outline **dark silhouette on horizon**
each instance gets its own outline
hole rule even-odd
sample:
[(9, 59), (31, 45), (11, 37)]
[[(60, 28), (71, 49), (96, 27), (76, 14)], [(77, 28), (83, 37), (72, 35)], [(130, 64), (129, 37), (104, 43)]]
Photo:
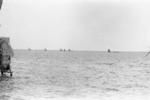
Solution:
[(62, 49), (58, 50), (61, 52), (64, 50)]
[(47, 48), (45, 48), (44, 51), (47, 51)]
[(31, 48), (28, 48), (28, 51), (31, 51)]
[(109, 53), (111, 53), (111, 50), (109, 49), (106, 51)]
[(66, 51), (70, 52), (73, 50), (70, 49), (59, 49), (60, 52), (68, 52)]
[(69, 53), (71, 50), (72, 49), (68, 49)]

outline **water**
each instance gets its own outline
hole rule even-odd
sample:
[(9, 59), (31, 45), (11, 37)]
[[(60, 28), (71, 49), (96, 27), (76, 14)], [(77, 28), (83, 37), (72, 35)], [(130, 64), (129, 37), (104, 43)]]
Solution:
[(145, 53), (139, 52), (119, 52), (111, 53), (99, 52), (77, 51), (69, 52), (49, 51), (43, 52), (45, 51), (38, 51), (15, 50), (15, 56), (12, 60), (12, 69), (14, 73), (12, 78), (9, 77), (9, 74), (3, 77), (0, 77), (0, 100), (39, 100), (62, 99), (67, 100), (74, 99), (94, 99), (92, 98), (98, 99), (100, 98), (105, 100), (110, 98), (119, 99), (122, 97), (129, 97), (129, 95), (135, 98), (140, 95), (142, 98), (148, 96), (149, 98), (150, 91), (149, 87), (150, 81), (150, 57), (144, 57)]

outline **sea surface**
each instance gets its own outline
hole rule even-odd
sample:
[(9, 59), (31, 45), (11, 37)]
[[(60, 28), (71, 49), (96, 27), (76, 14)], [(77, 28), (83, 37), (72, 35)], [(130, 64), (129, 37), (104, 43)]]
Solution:
[(113, 53), (90, 51), (76, 51), (66, 52), (54, 51), (30, 50), (32, 51), (24, 50), (15, 50), (15, 55), (12, 59), (11, 65), (13, 72), (13, 77), (10, 77), (9, 73), (3, 76), (0, 76), (0, 100), (80, 100), (121, 100), (119, 99), (126, 100), (150, 100), (150, 56), (145, 56), (146, 52), (111, 52)]

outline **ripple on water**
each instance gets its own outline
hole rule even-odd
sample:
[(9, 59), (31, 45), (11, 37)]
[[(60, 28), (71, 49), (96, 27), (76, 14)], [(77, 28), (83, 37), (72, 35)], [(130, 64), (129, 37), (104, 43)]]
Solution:
[(0, 95), (0, 100), (8, 100), (12, 97), (10, 95), (4, 94), (2, 95)]

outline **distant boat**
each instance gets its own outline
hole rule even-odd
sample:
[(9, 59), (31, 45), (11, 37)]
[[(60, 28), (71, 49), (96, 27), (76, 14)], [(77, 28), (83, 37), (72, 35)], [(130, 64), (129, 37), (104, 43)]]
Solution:
[(44, 51), (47, 51), (47, 48), (45, 48)]
[(31, 48), (28, 48), (28, 51), (31, 51)]
[(62, 49), (58, 50), (61, 52), (64, 50)]
[(72, 49), (68, 49), (69, 53), (71, 50)]
[(106, 51), (109, 53), (111, 53), (111, 50), (109, 49)]

